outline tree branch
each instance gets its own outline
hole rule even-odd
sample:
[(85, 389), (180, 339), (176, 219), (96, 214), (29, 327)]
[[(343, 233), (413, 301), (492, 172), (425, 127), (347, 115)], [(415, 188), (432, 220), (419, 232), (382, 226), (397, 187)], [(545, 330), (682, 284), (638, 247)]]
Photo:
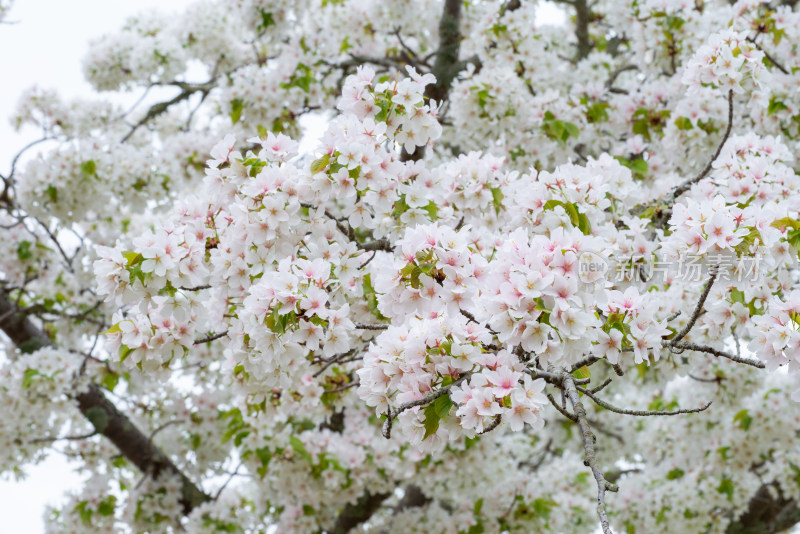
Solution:
[(748, 365), (761, 369), (765, 368), (765, 363), (758, 360), (741, 357), (710, 347), (688, 342), (684, 342), (673, 344), (665, 341), (661, 345), (674, 353), (679, 353), (685, 350), (689, 350), (701, 352), (728, 359), (737, 363)]
[(709, 278), (697, 304), (691, 316), (689, 321), (685, 327), (681, 332), (677, 333), (675, 337), (670, 341), (670, 345), (674, 346), (682, 340), (691, 330), (695, 324), (701, 313), (705, 302), (710, 292), (712, 286), (718, 274), (718, 270), (717, 266), (712, 266)]
[(367, 491), (359, 497), (356, 503), (346, 505), (339, 515), (332, 529), (327, 531), (330, 534), (346, 534), (359, 525), (370, 518), (380, 506), (391, 494), (389, 493), (371, 493)]
[(644, 417), (647, 416), (671, 416), (692, 413), (696, 413), (704, 411), (711, 406), (711, 401), (701, 408), (689, 409), (682, 409), (671, 411), (632, 410), (619, 408), (608, 403), (599, 398), (595, 395), (593, 390), (584, 388), (580, 386), (576, 386), (577, 390), (585, 394), (599, 406), (605, 409), (619, 414)]
[(731, 132), (733, 119), (733, 91), (729, 89), (728, 96), (728, 121), (725, 133), (714, 154), (704, 168), (694, 177), (677, 186), (665, 197), (668, 203), (672, 203), (675, 199), (688, 190), (696, 183), (703, 179), (710, 171), (714, 162), (720, 154)]
[[(75, 392), (72, 396), (77, 402), (79, 410), (94, 427), (97, 433), (104, 435), (119, 449), (120, 453), (146, 475), (156, 478), (161, 474), (177, 476), (181, 481), (181, 492), (180, 503), (185, 514), (211, 498), (189, 480), (167, 456), (125, 415), (110, 401), (96, 384), (91, 384), (85, 389)], [(53, 344), (51, 339), (9, 301), (5, 293), (0, 292), (0, 328), (22, 352), (28, 353)]]
[[(435, 54), (435, 61), (431, 72), (436, 78), (436, 83), (426, 87), (424, 96), (430, 100), (435, 100), (439, 105), (448, 99), (449, 91), (453, 81), (463, 66), (459, 61), (461, 36), (460, 29), (460, 21), (462, 0), (445, 0), (442, 14), (439, 21), (439, 46)], [(425, 152), (424, 147), (417, 147), (413, 154), (408, 154), (404, 149), (401, 154), (401, 161), (417, 161), (423, 159)]]
[(393, 419), (403, 412), (411, 408), (418, 406), (427, 405), (443, 395), (447, 394), (452, 388), (458, 385), (472, 373), (467, 372), (462, 375), (456, 380), (450, 384), (442, 387), (429, 393), (423, 397), (400, 405), (396, 410), (392, 410), (391, 407), (387, 408), (387, 418), (383, 426), (382, 433), (385, 438), (389, 439), (391, 436), (391, 428)]
[(575, 35), (577, 39), (577, 50), (576, 59), (579, 61), (588, 56), (593, 46), (589, 34), (589, 24), (591, 17), (591, 9), (588, 5), (586, 0), (575, 0), (570, 4), (574, 5), (576, 11), (575, 26)]
[(600, 519), (602, 529), (604, 534), (613, 534), (610, 527), (605, 507), (605, 491), (618, 492), (618, 487), (605, 479), (603, 472), (598, 468), (595, 452), (596, 437), (591, 430), (585, 410), (580, 400), (573, 377), (566, 369), (560, 369), (559, 374), (564, 389), (573, 407), (577, 421), (582, 434), (584, 449), (584, 464), (591, 469), (598, 487), (598, 500), (597, 512)]

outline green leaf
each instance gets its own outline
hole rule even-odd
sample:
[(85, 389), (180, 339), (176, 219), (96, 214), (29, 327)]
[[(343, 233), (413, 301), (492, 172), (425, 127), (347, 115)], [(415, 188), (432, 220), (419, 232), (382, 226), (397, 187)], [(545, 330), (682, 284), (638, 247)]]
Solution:
[(678, 117), (674, 122), (679, 130), (690, 130), (694, 127), (690, 118), (684, 117)]
[(769, 226), (780, 229), (785, 228), (790, 228), (794, 230), (800, 230), (800, 222), (797, 221), (789, 217), (783, 217), (785, 218), (778, 219), (772, 222)]
[(800, 229), (794, 230), (788, 230), (786, 240), (791, 246), (797, 250), (800, 250)]
[(585, 235), (591, 235), (591, 226), (590, 222), (588, 218), (585, 214), (579, 212), (578, 223), (578, 229)]
[(371, 276), (368, 272), (363, 278), (362, 285), (363, 294), (370, 312), (377, 318), (382, 321), (386, 321), (388, 319), (382, 315), (378, 309), (377, 299), (377, 295), (371, 284)]
[(291, 87), (297, 87), (301, 89), (305, 92), (309, 92), (311, 84), (314, 80), (313, 71), (306, 65), (302, 63), (298, 63), (297, 67), (288, 82), (280, 84), (282, 88), (287, 89)]
[(580, 379), (584, 379), (589, 378), (591, 377), (591, 373), (589, 367), (584, 365), (585, 366), (583, 366), (572, 373), (575, 378)]
[(745, 304), (745, 297), (743, 291), (738, 289), (734, 288), (730, 290), (730, 295), (732, 303), (741, 302), (739, 303)]
[(557, 206), (561, 206), (564, 207), (565, 203), (559, 200), (552, 199), (547, 201), (546, 201), (543, 207), (543, 211), (551, 210)]
[[(568, 135), (568, 137), (570, 136), (575, 138), (579, 138), (580, 131), (577, 127), (577, 126), (573, 124), (568, 122), (564, 122), (564, 127)], [(568, 139), (564, 139), (565, 142)]]
[(649, 122), (647, 118), (640, 118), (634, 122), (632, 130), (634, 134), (638, 134), (643, 136), (647, 141), (651, 141), (651, 138), (649, 130)]
[(262, 19), (257, 28), (259, 32), (263, 31), (272, 26), (276, 24), (272, 12), (267, 12), (264, 8), (259, 8), (259, 12)]
[(103, 377), (102, 384), (108, 391), (113, 391), (119, 382), (120, 378), (120, 375), (114, 372), (106, 372)]
[(398, 218), (410, 208), (405, 201), (405, 195), (401, 194), (398, 200), (397, 199), (394, 203), (392, 215), (396, 218)]
[(541, 517), (546, 521), (548, 521), (552, 510), (557, 504), (554, 500), (542, 498), (537, 498), (532, 502), (533, 508), (537, 516)]
[(348, 50), (352, 48), (352, 46), (349, 42), (349, 35), (347, 35), (342, 41), (339, 51), (340, 54), (344, 54)]
[(718, 492), (727, 495), (728, 500), (731, 501), (733, 497), (734, 489), (733, 481), (727, 478), (723, 478), (720, 484), (717, 489)]
[(125, 345), (121, 345), (118, 352), (119, 359), (120, 363), (123, 363), (127, 358), (133, 350)]
[(24, 240), (19, 243), (16, 250), (17, 256), (20, 261), (24, 261), (32, 258), (31, 248), (33, 244), (29, 241)]
[(139, 263), (144, 259), (141, 254), (136, 252), (130, 251), (126, 251), (122, 253), (123, 258), (127, 261), (126, 267), (130, 267)]
[(776, 96), (772, 96), (769, 101), (767, 115), (770, 115), (779, 111), (789, 109), (782, 101), (776, 99)]
[(675, 480), (680, 478), (684, 476), (685, 472), (681, 469), (679, 468), (675, 468), (670, 471), (669, 472), (666, 477), (667, 480)]
[(735, 414), (733, 421), (738, 422), (740, 429), (747, 431), (752, 423), (752, 418), (749, 414), (748, 409), (743, 409)]
[(597, 102), (587, 107), (586, 112), (587, 119), (589, 123), (595, 123), (604, 122), (608, 121), (609, 116), (607, 110), (609, 108), (609, 104), (606, 102)]
[(492, 200), (496, 213), (498, 215), (503, 206), (502, 202), (504, 198), (503, 192), (500, 187), (489, 187), (492, 195)]
[(422, 209), (428, 213), (428, 218), (432, 221), (437, 220), (438, 209), (436, 204), (432, 200), (426, 205)]
[(256, 448), (255, 452), (261, 463), (261, 466), (258, 467), (257, 472), (262, 479), (266, 474), (268, 466), (272, 458), (272, 454), (267, 446), (257, 449)]
[(89, 160), (81, 163), (81, 170), (84, 175), (88, 177), (94, 176), (96, 172), (96, 165), (93, 160)]
[(425, 433), (423, 440), (427, 438), (438, 430), (440, 421), (442, 418), (447, 416), (453, 404), (448, 395), (444, 394), (439, 397), (426, 407), (424, 411), (425, 419), (424, 425), (425, 427)]
[(313, 460), (311, 456), (305, 448), (305, 447), (301, 440), (296, 436), (290, 436), (290, 445), (294, 451), (307, 461), (309, 465), (313, 465)]
[(115, 510), (116, 504), (116, 498), (114, 495), (110, 495), (100, 503), (98, 507), (98, 512), (103, 516), (108, 516), (113, 515)]
[(242, 99), (237, 98), (230, 102), (231, 106), (230, 119), (231, 117), (232, 124), (237, 124), (241, 117), (243, 109), (243, 103)]
[(685, 20), (679, 17), (670, 14), (667, 18), (668, 24), (668, 28), (672, 30), (680, 30), (684, 24)]
[(648, 172), (648, 165), (647, 161), (641, 158), (635, 158), (630, 163), (630, 167), (633, 173), (637, 175), (637, 179), (638, 178), (642, 179), (646, 177)]
[(83, 523), (87, 524), (91, 523), (92, 510), (87, 507), (89, 501), (80, 501), (74, 509), (79, 515)]
[(45, 189), (45, 193), (51, 202), (56, 203), (58, 200), (58, 190), (55, 186), (51, 185), (47, 185), (49, 186)]
[[(748, 234), (743, 237), (741, 242), (733, 248), (739, 256), (748, 254), (752, 245), (757, 241), (763, 245), (764, 241), (758, 229), (754, 227), (748, 229), (749, 230)], [(798, 237), (800, 237), (800, 232), (798, 232)], [(790, 237), (789, 232), (786, 237)]]
[(22, 383), (22, 388), (29, 388), (32, 383), (34, 377), (40, 374), (38, 370), (34, 369), (27, 369), (24, 373)]
[(311, 167), (311, 173), (315, 174), (324, 170), (328, 165), (330, 161), (330, 154), (325, 154), (320, 158), (312, 162)]

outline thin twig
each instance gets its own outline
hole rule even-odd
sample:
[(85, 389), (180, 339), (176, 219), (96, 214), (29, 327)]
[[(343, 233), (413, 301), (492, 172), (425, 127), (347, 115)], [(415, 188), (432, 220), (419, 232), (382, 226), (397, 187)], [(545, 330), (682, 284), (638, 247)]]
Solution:
[(346, 384), (342, 385), (332, 389), (326, 390), (322, 393), (335, 393), (339, 392), (344, 391), (353, 387), (356, 387), (360, 385), (360, 381), (356, 381)]
[(363, 330), (384, 330), (388, 329), (390, 325), (382, 324), (373, 324), (355, 323), (354, 326), (356, 329)]
[(619, 93), (627, 93), (627, 91), (620, 89), (614, 87), (614, 83), (620, 74), (626, 71), (633, 70), (638, 70), (637, 66), (632, 64), (628, 64), (617, 68), (611, 73), (608, 79), (605, 84), (606, 89), (610, 92)]
[(190, 287), (180, 286), (178, 289), (185, 291), (197, 291), (211, 288), (212, 286), (209, 284), (203, 284), (205, 285), (201, 285)]
[(607, 378), (604, 382), (594, 388), (593, 387), (590, 391), (593, 393), (597, 393), (601, 391), (606, 387), (612, 382), (612, 378)]
[(487, 434), (498, 427), (502, 421), (502, 414), (497, 414), (493, 419), (489, 425), (485, 427), (482, 431), (477, 433), (479, 435)]
[(377, 253), (377, 250), (373, 250), (371, 256), (358, 267), (358, 270), (363, 270), (375, 257)]
[(546, 393), (547, 398), (553, 406), (560, 414), (571, 421), (577, 423), (578, 421), (575, 415), (570, 413), (560, 406), (551, 393)]
[(707, 346), (700, 345), (695, 343), (685, 342), (678, 343), (673, 345), (669, 342), (663, 342), (662, 346), (669, 349), (672, 353), (679, 353), (685, 350), (690, 350), (710, 354), (718, 357), (722, 357), (738, 363), (749, 365), (761, 369), (765, 368), (765, 364), (758, 360), (741, 357)]
[(228, 330), (209, 336), (205, 338), (195, 340), (193, 344), (196, 345), (210, 342), (228, 335)]
[(603, 358), (592, 355), (579, 361), (572, 365), (570, 369), (570, 373), (573, 373), (579, 369), (585, 366), (587, 367), (598, 361)]
[(593, 391), (576, 385), (577, 390), (585, 394), (599, 406), (607, 410), (620, 414), (642, 417), (653, 416), (671, 416), (692, 413), (696, 413), (704, 411), (713, 403), (710, 401), (704, 406), (700, 408), (690, 409), (682, 409), (671, 411), (630, 410), (616, 407), (601, 399), (594, 395)]
[(688, 373), (689, 378), (693, 379), (693, 380), (705, 383), (720, 383), (722, 379), (721, 377), (717, 376), (713, 378), (709, 378), (699, 377), (694, 375), (690, 373)]
[(371, 241), (360, 243), (356, 243), (359, 248), (366, 251), (377, 251), (379, 250), (388, 252), (392, 252), (394, 248), (390, 241), (384, 238)]
[(43, 142), (56, 139), (56, 136), (46, 136), (31, 142), (18, 151), (12, 160), (9, 175), (8, 173), (7, 179), (10, 181), (13, 177), (15, 172), (16, 166), (22, 154), (34, 146)]
[(238, 473), (239, 469), (244, 465), (241, 461), (235, 469), (229, 476), (228, 478), (217, 491), (213, 498), (216, 502), (224, 490), (232, 480)]
[(159, 433), (166, 428), (173, 425), (178, 424), (184, 423), (186, 421), (179, 419), (174, 419), (176, 420), (171, 420), (161, 425), (151, 432), (149, 439), (151, 440)]
[[(541, 378), (552, 384), (560, 384), (561, 380), (557, 374), (539, 369), (527, 367), (522, 370), (534, 379)], [(589, 378), (583, 378), (581, 379), (575, 378), (576, 384), (588, 384), (591, 379)]]
[(747, 41), (751, 42), (754, 46), (764, 54), (765, 58), (769, 61), (784, 74), (789, 75), (790, 73), (782, 64), (777, 61), (758, 43), (757, 43), (755, 38), (747, 37)]
[(689, 189), (696, 183), (703, 179), (710, 171), (714, 163), (720, 154), (731, 132), (733, 120), (733, 91), (729, 89), (728, 96), (728, 123), (724, 135), (713, 156), (702, 170), (694, 177), (677, 186), (665, 197), (670, 204), (671, 202)]
[(387, 408), (387, 418), (383, 426), (382, 433), (385, 438), (389, 439), (391, 435), (391, 421), (403, 412), (411, 408), (428, 404), (434, 401), (441, 396), (449, 393), (450, 389), (457, 386), (472, 374), (469, 372), (463, 374), (451, 384), (432, 391), (423, 397), (403, 404), (393, 411), (391, 407)]
[(683, 330), (677, 334), (669, 343), (674, 346), (684, 338), (691, 330), (695, 324), (701, 313), (705, 302), (710, 292), (712, 286), (718, 274), (718, 269), (716, 266), (712, 266), (710, 275), (702, 294), (691, 316), (689, 321)]
[(33, 439), (28, 442), (31, 443), (40, 443), (57, 441), (66, 440), (70, 440), (70, 441), (87, 439), (99, 434), (99, 432), (95, 430), (95, 431), (83, 435), (67, 436), (53, 436)]

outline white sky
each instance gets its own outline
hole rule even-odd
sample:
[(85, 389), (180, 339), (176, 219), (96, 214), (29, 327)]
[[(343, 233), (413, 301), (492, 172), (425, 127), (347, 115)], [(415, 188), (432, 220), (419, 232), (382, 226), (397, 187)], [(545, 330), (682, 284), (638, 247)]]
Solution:
[[(89, 39), (117, 30), (129, 16), (153, 8), (177, 12), (193, 2), (187, 0), (17, 0), (7, 19), (14, 24), (0, 24), (0, 133), (0, 172), (7, 173), (13, 155), (29, 142), (37, 138), (37, 132), (30, 128), (18, 133), (14, 131), (8, 120), (23, 90), (35, 84), (45, 88), (56, 88), (64, 98), (91, 94), (91, 87), (82, 79), (81, 58), (87, 50)], [(23, 482), (16, 482), (0, 477), (0, 517), (2, 521), (2, 532), (29, 534), (44, 532), (43, 512), (45, 505), (58, 503), (67, 490), (80, 487), (80, 479), (59, 453), (53, 453), (44, 463), (25, 469), (29, 477)], [(563, 14), (551, 4), (540, 13), (539, 24), (545, 20), (563, 20)]]

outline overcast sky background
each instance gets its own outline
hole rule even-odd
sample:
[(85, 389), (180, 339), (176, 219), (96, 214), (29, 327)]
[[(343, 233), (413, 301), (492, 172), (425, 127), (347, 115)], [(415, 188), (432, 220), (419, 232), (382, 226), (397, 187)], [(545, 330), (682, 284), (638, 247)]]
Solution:
[[(89, 96), (93, 91), (82, 75), (81, 61), (91, 39), (119, 29), (128, 17), (149, 9), (180, 11), (194, 0), (16, 0), (5, 24), (0, 24), (0, 145), (0, 173), (8, 172), (12, 157), (29, 142), (36, 139), (38, 132), (31, 127), (20, 133), (15, 132), (8, 120), (22, 91), (32, 85), (57, 89), (62, 97)], [(66, 490), (79, 487), (81, 479), (59, 453), (52, 453), (44, 463), (24, 469), (29, 476), (22, 483), (0, 476), (0, 531), (15, 534), (35, 534), (44, 531), (43, 513), (45, 505), (58, 503)], [(537, 22), (563, 22), (564, 15), (553, 4), (545, 6), (537, 15)], [(137, 95), (131, 95), (130, 102), (135, 101)]]

